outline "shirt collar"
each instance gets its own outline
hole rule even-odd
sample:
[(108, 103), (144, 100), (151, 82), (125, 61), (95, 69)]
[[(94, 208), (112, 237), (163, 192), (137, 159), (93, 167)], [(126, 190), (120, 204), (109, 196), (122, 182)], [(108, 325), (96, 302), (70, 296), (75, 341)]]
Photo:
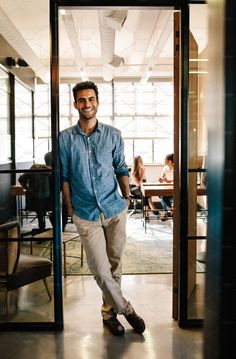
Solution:
[[(79, 120), (76, 125), (73, 128), (73, 134), (75, 134), (79, 132), (80, 134), (84, 135), (84, 133), (81, 128), (79, 122)], [(96, 131), (100, 131), (101, 133), (102, 129), (102, 123), (100, 123), (97, 119), (97, 124), (94, 132)]]

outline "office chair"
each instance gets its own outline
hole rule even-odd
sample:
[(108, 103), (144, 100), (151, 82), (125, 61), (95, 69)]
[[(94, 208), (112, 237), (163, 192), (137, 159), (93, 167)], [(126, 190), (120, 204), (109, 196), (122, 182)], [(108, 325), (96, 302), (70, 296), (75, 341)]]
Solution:
[[(130, 199), (133, 206), (133, 208), (131, 212), (129, 213), (129, 217), (130, 217), (134, 214), (138, 213), (142, 213), (142, 198), (139, 194), (132, 193), (131, 190), (133, 186), (134, 185), (130, 184)], [(138, 203), (141, 203), (141, 205), (140, 212), (138, 209)]]
[(51, 275), (52, 263), (49, 259), (37, 256), (23, 254), (21, 253), (20, 230), (19, 222), (13, 221), (0, 225), (0, 291), (5, 292), (5, 302), (7, 315), (9, 314), (10, 308), (10, 292), (21, 287), (42, 279), (46, 288), (50, 300), (52, 299), (46, 278)]

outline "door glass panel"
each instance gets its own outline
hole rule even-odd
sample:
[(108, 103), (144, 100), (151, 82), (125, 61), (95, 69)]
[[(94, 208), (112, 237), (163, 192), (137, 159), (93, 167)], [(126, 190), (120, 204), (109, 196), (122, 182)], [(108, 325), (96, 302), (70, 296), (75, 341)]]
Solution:
[(189, 44), (189, 106), (188, 129), (188, 156), (187, 160), (188, 172), (188, 269), (188, 289), (187, 293), (188, 299), (188, 319), (204, 319), (203, 305), (204, 299), (205, 273), (205, 258), (206, 244), (207, 222), (207, 191), (206, 180), (207, 140), (207, 127), (205, 109), (205, 91), (207, 79), (207, 45), (208, 41), (207, 36), (207, 5), (203, 4), (194, 5), (190, 5), (190, 21)]
[(32, 160), (33, 154), (33, 145), (32, 122), (32, 92), (27, 88), (20, 82), (16, 80), (15, 83), (15, 128), (16, 134), (15, 138), (16, 154), (16, 162), (27, 162)]
[(45, 224), (44, 228), (40, 227), (44, 235), (50, 227), (52, 228), (49, 218), (52, 208), (47, 207), (49, 194), (49, 181), (46, 189), (46, 184), (39, 179), (36, 180), (35, 176), (50, 176), (51, 172), (40, 172), (35, 173), (22, 170), (22, 175), (26, 177), (24, 183), (17, 179), (11, 186), (10, 174), (0, 173), (1, 184), (4, 184), (4, 190), (9, 195), (12, 214), (12, 220), (4, 221), (1, 216), (0, 235), (0, 323), (10, 323), (22, 322), (27, 323), (42, 322), (54, 322), (54, 303), (53, 296), (54, 288), (51, 244), (53, 240), (53, 235), (40, 238), (36, 238), (40, 231), (39, 224), (39, 217)]
[[(188, 290), (188, 319), (204, 319), (204, 305), (205, 283), (205, 253), (206, 241), (204, 240), (199, 241), (193, 240), (188, 240), (188, 256), (189, 254), (188, 263), (188, 285), (189, 283)], [(194, 280), (194, 286), (190, 285)]]
[[(21, 327), (37, 323), (49, 324), (50, 328), (54, 320), (55, 311), (54, 304), (54, 278), (52, 248), (53, 234), (37, 238), (40, 231), (39, 222), (39, 216), (45, 224), (43, 229), (41, 225), (42, 235), (53, 226), (50, 220), (50, 215), (53, 211), (53, 207), (46, 207), (48, 197), (53, 201), (49, 186), (45, 190), (45, 183), (35, 177), (52, 176), (52, 170), (48, 168), (41, 172), (39, 165), (45, 164), (44, 156), (51, 148), (50, 128), (48, 118), (41, 117), (41, 123), (33, 115), (33, 91), (12, 75), (10, 83), (6, 72), (0, 70), (0, 103), (1, 107), (0, 126), (2, 145), (0, 152), (0, 164), (1, 202), (0, 221), (0, 326), (4, 327), (5, 324), (14, 326), (15, 323), (21, 323)], [(19, 179), (20, 175), (31, 176), (31, 180), (20, 183)], [(14, 126), (10, 126), (10, 120), (14, 120), (15, 113), (15, 142), (11, 144), (14, 133)], [(48, 112), (46, 106), (41, 109), (41, 116)], [(35, 144), (39, 148), (37, 157), (35, 157)], [(34, 135), (37, 130), (37, 139)], [(28, 200), (31, 195), (31, 204)], [(14, 174), (15, 164), (17, 170)], [(46, 99), (42, 97), (44, 104)], [(16, 157), (16, 164), (13, 162)], [(13, 152), (15, 148), (15, 157)], [(34, 168), (30, 167), (34, 164)]]
[(7, 73), (0, 68), (0, 109), (1, 107), (0, 116), (0, 135), (1, 139), (0, 154), (0, 163), (2, 163), (6, 161), (10, 158), (10, 128), (9, 107), (10, 94), (9, 91), (9, 78)]

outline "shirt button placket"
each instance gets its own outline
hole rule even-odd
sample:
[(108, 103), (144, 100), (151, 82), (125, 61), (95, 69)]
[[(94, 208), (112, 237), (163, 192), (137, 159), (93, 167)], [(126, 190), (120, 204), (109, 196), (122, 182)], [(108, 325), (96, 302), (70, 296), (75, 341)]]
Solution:
[[(96, 182), (95, 184), (96, 177), (94, 175), (95, 172), (93, 171), (95, 171), (94, 166), (92, 161), (93, 161), (91, 148), (90, 146), (90, 142), (88, 137), (88, 141), (89, 157), (89, 161), (91, 169), (91, 176), (93, 181), (91, 182), (93, 182), (93, 186), (96, 199), (97, 199), (97, 189), (96, 191), (95, 186)], [(97, 204), (100, 205), (100, 203)]]

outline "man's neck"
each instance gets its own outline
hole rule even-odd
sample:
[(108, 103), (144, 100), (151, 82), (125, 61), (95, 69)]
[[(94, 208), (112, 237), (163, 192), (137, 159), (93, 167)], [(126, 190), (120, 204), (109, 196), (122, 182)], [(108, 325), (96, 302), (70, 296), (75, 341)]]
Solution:
[(93, 133), (97, 125), (97, 121), (95, 117), (94, 119), (88, 120), (81, 120), (80, 118), (79, 122), (81, 130), (87, 135), (85, 136), (87, 136), (91, 135), (92, 131)]

